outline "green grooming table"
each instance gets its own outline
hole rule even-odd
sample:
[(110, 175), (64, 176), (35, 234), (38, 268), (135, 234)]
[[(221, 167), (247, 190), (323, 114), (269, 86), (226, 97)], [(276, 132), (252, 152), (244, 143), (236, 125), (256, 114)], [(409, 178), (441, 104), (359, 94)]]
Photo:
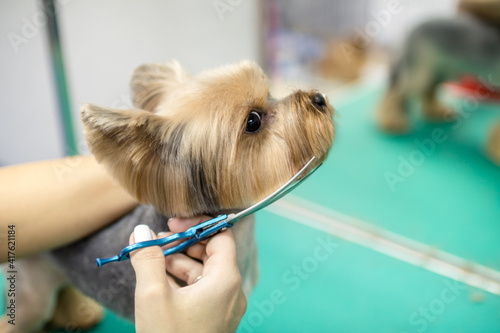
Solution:
[[(249, 300), (247, 312), (240, 325), (239, 332), (397, 332), (500, 332), (500, 297), (487, 294), (440, 276), (350, 243), (336, 239), (316, 230), (285, 220), (267, 212), (259, 213), (259, 221), (257, 230), (261, 270), (260, 283)], [(321, 253), (321, 260), (314, 260), (316, 248), (327, 241), (338, 244), (328, 255)], [(481, 300), (475, 302), (471, 298)]]
[[(383, 135), (375, 126), (374, 111), (381, 97), (381, 90), (370, 86), (357, 88), (338, 102), (337, 137), (328, 160), (313, 179), (303, 184), (296, 194), (321, 205), (383, 228), (489, 267), (500, 270), (500, 168), (487, 159), (484, 152), (488, 133), (493, 124), (500, 121), (500, 105), (478, 105), (466, 100), (455, 100), (463, 115), (457, 123), (433, 125), (427, 125), (417, 118), (413, 123), (413, 134), (397, 137)], [(431, 140), (433, 131), (439, 131), (446, 140), (441, 143), (434, 143), (434, 147), (429, 154), (425, 154), (422, 161), (415, 157), (416, 151), (423, 151), (418, 147)], [(398, 169), (402, 166), (404, 182), (397, 182), (391, 187), (386, 179), (387, 172), (399, 176)]]
[[(500, 105), (477, 105), (458, 100), (464, 114), (459, 124), (428, 125), (415, 118), (413, 134), (400, 137), (387, 136), (379, 132), (374, 123), (374, 110), (381, 97), (381, 89), (370, 84), (351, 89), (344, 97), (328, 96), (337, 110), (337, 138), (329, 158), (322, 168), (297, 190), (294, 195), (385, 229), (493, 269), (500, 270), (500, 168), (488, 161), (483, 154), (487, 131), (495, 120), (500, 121)], [(237, 332), (408, 332), (500, 332), (500, 297), (462, 284), (420, 268), (283, 218), (268, 211), (257, 213), (257, 236), (261, 271), (259, 284), (249, 299), (247, 312)], [(447, 139), (434, 145), (412, 170), (404, 173), (404, 181), (390, 185), (386, 179), (387, 172), (399, 175), (398, 170), (419, 148), (418, 143), (427, 143), (436, 129)], [(89, 332), (134, 332), (134, 327), (108, 312), (105, 321)]]
[[(463, 114), (456, 124), (427, 125), (415, 117), (413, 134), (400, 137), (391, 137), (378, 132), (374, 120), (374, 110), (381, 97), (381, 90), (372, 85), (356, 88), (338, 101), (330, 97), (338, 112), (337, 138), (329, 158), (323, 167), (293, 194), (308, 200), (479, 264), (500, 270), (500, 169), (485, 158), (483, 152), (489, 127), (500, 118), (500, 105), (479, 105), (463, 100), (454, 101)], [(332, 238), (339, 246), (323, 261), (312, 259), (320, 239), (329, 238), (326, 234), (284, 219), (267, 212), (258, 213), (258, 236), (261, 270), (261, 281), (250, 299), (248, 309), (238, 332), (500, 332), (500, 297), (459, 283), (436, 274), (347, 242)], [(404, 182), (391, 183), (386, 180), (387, 171), (399, 175), (398, 167), (411, 157), (418, 162), (403, 173)], [(430, 144), (422, 162), (415, 158), (415, 151), (437, 131), (441, 131), (440, 143)], [(279, 290), (278, 302), (271, 302), (277, 295), (275, 290)]]

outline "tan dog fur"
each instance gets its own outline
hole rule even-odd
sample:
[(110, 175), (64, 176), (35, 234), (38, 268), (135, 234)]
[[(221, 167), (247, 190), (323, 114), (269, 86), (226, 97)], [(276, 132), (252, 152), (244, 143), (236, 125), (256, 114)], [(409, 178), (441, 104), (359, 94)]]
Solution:
[[(136, 110), (118, 110), (86, 104), (81, 110), (85, 133), (90, 150), (115, 178), (142, 203), (154, 205), (156, 209), (168, 217), (179, 216), (187, 217), (202, 214), (214, 215), (246, 207), (265, 197), (291, 178), (313, 156), (317, 157), (316, 165), (326, 158), (334, 138), (333, 109), (324, 97), (315, 91), (296, 91), (281, 100), (273, 99), (269, 93), (269, 81), (258, 65), (248, 60), (225, 66), (190, 77), (178, 63), (144, 65), (135, 70), (131, 81), (132, 97)], [(0, 328), (13, 332), (28, 332), (37, 331), (45, 326), (67, 326), (70, 322), (72, 329), (89, 327), (102, 320), (102, 312), (97, 303), (83, 296), (74, 286), (96, 299), (95, 291), (118, 291), (108, 294), (115, 298), (107, 304), (112, 310), (115, 304), (126, 304), (125, 308), (115, 307), (117, 312), (133, 321), (133, 289), (135, 285), (132, 268), (127, 262), (97, 269), (93, 263), (95, 256), (102, 253), (104, 245), (118, 252), (130, 233), (123, 228), (145, 222), (134, 217), (134, 212), (142, 209), (145, 213), (137, 216), (149, 216), (150, 210), (141, 206), (130, 214), (131, 218), (125, 217), (106, 227), (86, 239), (46, 255), (20, 260), (20, 265), (26, 263), (23, 273), (26, 278), (25, 285), (43, 289), (35, 303), (30, 294), (20, 296), (25, 298), (25, 310), (19, 310), (19, 326), (6, 325), (5, 316), (0, 322)], [(242, 277), (244, 290), (250, 291), (255, 285), (257, 275), (253, 217), (248, 216), (233, 227), (237, 244), (238, 264)], [(246, 132), (250, 111), (261, 114), (262, 124), (257, 132)], [(44, 277), (53, 282), (40, 285), (35, 281), (44, 281)], [(154, 228), (167, 228), (156, 220)], [(38, 265), (29, 265), (30, 259)]]
[[(190, 216), (246, 207), (260, 200), (289, 179), (313, 156), (319, 157), (319, 163), (324, 159), (333, 139), (333, 126), (330, 120), (334, 112), (331, 107), (322, 112), (316, 109), (311, 102), (311, 95), (316, 93), (299, 91), (279, 102), (270, 99), (268, 79), (257, 65), (251, 62), (242, 62), (222, 68), (204, 72), (194, 80), (187, 77), (178, 64), (141, 66), (134, 73), (132, 81), (136, 105), (145, 110), (116, 110), (89, 105), (82, 106), (82, 117), (90, 150), (124, 187), (142, 202), (151, 203), (167, 216)], [(250, 110), (259, 110), (263, 115), (263, 124), (258, 133), (245, 134), (245, 127)]]

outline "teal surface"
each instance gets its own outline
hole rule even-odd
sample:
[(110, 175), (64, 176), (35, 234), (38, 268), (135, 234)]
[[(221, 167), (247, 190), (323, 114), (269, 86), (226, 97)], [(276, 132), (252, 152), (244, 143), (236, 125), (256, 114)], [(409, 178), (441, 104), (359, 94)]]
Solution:
[[(377, 89), (364, 88), (353, 92), (338, 102), (337, 139), (327, 162), (313, 177), (294, 193), (329, 208), (373, 224), (440, 249), (493, 268), (500, 269), (500, 168), (489, 161), (484, 155), (485, 144), (490, 127), (500, 120), (500, 105), (482, 105), (472, 109), (468, 101), (457, 101), (458, 109), (465, 115), (455, 124), (428, 125), (415, 120), (413, 133), (407, 136), (393, 137), (381, 134), (375, 126), (374, 109), (378, 104), (381, 94)], [(433, 131), (442, 131), (445, 142), (435, 143), (430, 153), (424, 154), (417, 144), (428, 143), (432, 138)], [(402, 181), (394, 183), (392, 187), (385, 177), (388, 173), (402, 177)], [(414, 156), (425, 156), (421, 160)]]
[[(479, 105), (465, 100), (455, 101), (462, 113), (457, 123), (442, 125), (426, 125), (416, 117), (412, 134), (399, 137), (386, 136), (378, 131), (374, 122), (374, 110), (381, 96), (379, 88), (365, 86), (351, 91), (337, 100), (331, 99), (337, 110), (337, 138), (329, 158), (321, 169), (293, 193), (319, 204), (480, 264), (500, 270), (500, 169), (483, 156), (487, 133), (494, 121), (500, 121), (500, 105)], [(240, 332), (500, 332), (500, 297), (465, 286), (435, 274), (287, 220), (264, 211), (258, 214), (257, 235), (261, 273), (259, 285), (249, 299), (247, 312), (239, 328)], [(106, 320), (90, 332), (134, 332), (133, 326), (108, 313)], [(401, 181), (391, 184), (386, 180), (387, 175), (397, 175)], [(440, 131), (439, 142), (434, 140), (436, 131)]]
[[(495, 121), (500, 121), (500, 105), (480, 105), (464, 100), (455, 100), (454, 105), (462, 114), (454, 124), (427, 125), (416, 117), (412, 135), (393, 137), (380, 133), (375, 126), (374, 112), (381, 95), (379, 89), (364, 87), (342, 98), (337, 104), (337, 138), (329, 158), (323, 167), (293, 194), (324, 206), (470, 260), (496, 269), (500, 269), (500, 170), (483, 155), (489, 129)], [(260, 213), (257, 231), (262, 272), (259, 285), (250, 299), (248, 310), (238, 332), (500, 332), (500, 297), (467, 287), (435, 274), (349, 243), (339, 241), (339, 247), (323, 262), (317, 261), (317, 267), (313, 265), (314, 250), (325, 234), (266, 213)], [(289, 272), (298, 266), (312, 270), (308, 277), (298, 277), (301, 285), (295, 289)], [(282, 291), (286, 300), (272, 307), (269, 302), (275, 289)], [(396, 183), (387, 182), (388, 172), (400, 177)]]
[[(424, 332), (500, 332), (500, 297), (487, 294), (448, 279), (350, 243), (339, 240), (315, 230), (278, 217), (267, 212), (259, 213), (257, 230), (261, 270), (260, 283), (249, 300), (247, 312), (240, 325), (238, 333), (257, 332)], [(329, 241), (337, 244), (337, 248), (331, 247), (331, 253), (316, 250)], [(476, 297), (483, 300), (476, 303), (470, 299)], [(283, 296), (276, 298), (276, 289)]]

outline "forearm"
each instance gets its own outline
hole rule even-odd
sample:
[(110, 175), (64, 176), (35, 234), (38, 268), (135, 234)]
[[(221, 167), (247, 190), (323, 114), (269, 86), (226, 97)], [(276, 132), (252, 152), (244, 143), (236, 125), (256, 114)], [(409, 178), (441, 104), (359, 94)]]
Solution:
[[(10, 167), (0, 168), (0, 243), (6, 243), (6, 236), (9, 225), (15, 225), (16, 231), (16, 257), (21, 257), (67, 244), (83, 237), (95, 231), (131, 210), (136, 204), (135, 200), (118, 185), (114, 183), (110, 177), (92, 156), (78, 157), (32, 163)], [(6, 246), (2, 246), (0, 253), (0, 262), (5, 261), (7, 256)]]

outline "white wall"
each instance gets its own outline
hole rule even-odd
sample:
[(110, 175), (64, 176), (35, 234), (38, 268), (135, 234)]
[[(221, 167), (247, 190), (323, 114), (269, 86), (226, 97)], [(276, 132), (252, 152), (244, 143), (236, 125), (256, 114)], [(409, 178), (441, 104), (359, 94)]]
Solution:
[[(187, 69), (193, 72), (245, 58), (259, 60), (259, 23), (257, 1), (231, 1), (237, 4), (223, 13), (217, 11), (212, 1), (202, 0), (191, 1), (119, 0), (100, 1), (96, 0), (59, 0), (59, 21), (68, 77), (69, 89), (79, 144), (83, 143), (79, 118), (80, 104), (87, 102), (109, 106), (125, 107), (128, 103), (128, 84), (131, 73), (136, 66), (148, 62), (162, 62), (176, 57)], [(52, 75), (46, 47), (45, 25), (41, 24), (36, 35), (20, 46), (17, 54), (6, 37), (9, 32), (22, 33), (23, 17), (33, 22), (33, 15), (40, 12), (37, 1), (1, 0), (0, 5), (0, 107), (0, 163), (10, 164), (62, 156), (63, 145), (53, 87)]]
[[(57, 157), (63, 154), (62, 132), (59, 127), (57, 106), (52, 87), (52, 74), (45, 37), (45, 31), (25, 23), (26, 19), (31, 22), (35, 13), (40, 12), (35, 0), (24, 1), (9, 0), (0, 2), (0, 165), (12, 164), (34, 160)], [(15, 38), (11, 33), (26, 39), (20, 44), (16, 43), (11, 44), (8, 37)]]
[(403, 42), (405, 38), (413, 28), (424, 21), (437, 17), (449, 17), (455, 15), (457, 6), (458, 0), (391, 0), (372, 0), (371, 8), (369, 17), (369, 21), (378, 21), (377, 14), (381, 11), (387, 11), (390, 7), (390, 3), (397, 3), (397, 14), (390, 15), (387, 25), (382, 22), (382, 28), (379, 35), (376, 38), (381, 44), (395, 48), (399, 48)]

